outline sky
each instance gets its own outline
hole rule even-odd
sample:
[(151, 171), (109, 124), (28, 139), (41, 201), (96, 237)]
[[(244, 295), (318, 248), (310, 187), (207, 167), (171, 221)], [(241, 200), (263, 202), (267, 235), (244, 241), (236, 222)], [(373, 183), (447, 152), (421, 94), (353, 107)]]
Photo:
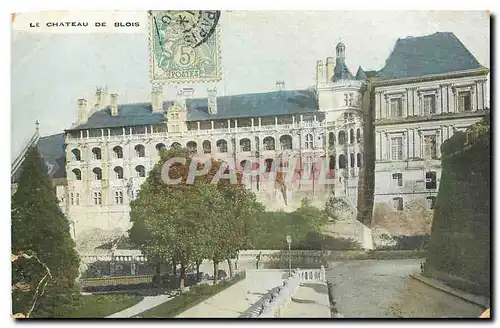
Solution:
[[(366, 70), (380, 70), (398, 38), (427, 35), (437, 32), (453, 32), (483, 66), (490, 67), (490, 21), (486, 11), (335, 11), (223, 11), (220, 22), (222, 81), (216, 83), (195, 85), (195, 97), (205, 97), (207, 88), (216, 86), (219, 95), (226, 95), (276, 90), (276, 80), (285, 80), (285, 89), (299, 89), (315, 85), (316, 60), (335, 55), (335, 46), (341, 39), (346, 47), (346, 63), (354, 75), (360, 65)], [(148, 34), (43, 34), (13, 31), (11, 42), (11, 157), (15, 157), (35, 131), (35, 120), (40, 121), (40, 134), (44, 136), (62, 132), (76, 121), (78, 98), (94, 99), (96, 85), (107, 85), (109, 93), (118, 93), (119, 103), (150, 102), (151, 85), (149, 81)], [(165, 99), (171, 99), (180, 85), (166, 85), (165, 90)]]

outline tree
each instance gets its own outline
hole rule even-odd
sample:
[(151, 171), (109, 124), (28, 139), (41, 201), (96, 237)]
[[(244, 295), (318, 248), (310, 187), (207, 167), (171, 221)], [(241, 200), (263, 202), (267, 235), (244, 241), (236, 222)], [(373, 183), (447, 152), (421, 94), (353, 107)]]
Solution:
[[(38, 300), (37, 307), (32, 311), (39, 316), (51, 316), (52, 307), (59, 306), (49, 299), (55, 295), (67, 294), (74, 291), (76, 279), (78, 275), (79, 259), (75, 249), (75, 244), (70, 234), (70, 224), (58, 205), (58, 200), (46, 172), (45, 164), (34, 146), (26, 153), (26, 155), (18, 182), (17, 190), (12, 197), (11, 213), (12, 217), (12, 242), (11, 251), (13, 255), (27, 254), (27, 256), (12, 263), (12, 284), (23, 284), (29, 287), (29, 292), (23, 291), (13, 292), (13, 302), (14, 312), (27, 313), (31, 307), (33, 297), (26, 297), (30, 294), (34, 294), (40, 281), (47, 279), (44, 293)], [(51, 271), (50, 277), (45, 277), (47, 273), (46, 267)], [(38, 262), (31, 259), (37, 258)]]
[[(181, 148), (161, 152), (161, 159), (149, 174), (141, 189), (140, 197), (131, 207), (131, 219), (134, 225), (129, 232), (131, 239), (139, 245), (146, 256), (166, 262), (172, 261), (181, 265), (180, 280), (182, 289), (184, 281), (186, 267), (191, 264), (198, 266), (204, 258), (214, 261), (214, 284), (217, 279), (217, 266), (221, 261), (234, 258), (239, 250), (251, 243), (252, 219), (255, 213), (264, 209), (257, 201), (254, 194), (244, 188), (241, 182), (242, 176), (236, 172), (236, 184), (231, 184), (229, 179), (221, 179), (216, 183), (212, 183), (213, 179), (222, 168), (223, 163), (211, 159), (210, 163), (211, 167), (207, 174), (196, 176), (191, 183), (187, 183), (193, 154)], [(176, 163), (171, 166), (168, 172), (170, 179), (180, 178), (180, 184), (167, 184), (162, 181), (162, 169), (166, 161), (174, 157), (186, 159), (184, 164)], [(198, 169), (202, 169), (201, 164), (197, 164)]]

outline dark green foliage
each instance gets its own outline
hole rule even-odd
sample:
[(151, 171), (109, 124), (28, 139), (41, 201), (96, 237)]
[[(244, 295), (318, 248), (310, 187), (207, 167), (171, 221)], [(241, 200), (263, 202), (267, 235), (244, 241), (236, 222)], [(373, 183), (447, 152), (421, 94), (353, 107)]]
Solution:
[[(75, 244), (70, 234), (70, 225), (68, 220), (60, 210), (55, 192), (47, 175), (44, 163), (35, 148), (31, 148), (27, 153), (18, 182), (17, 190), (12, 197), (12, 245), (11, 250), (12, 254), (26, 253), (35, 255), (50, 269), (52, 276), (45, 289), (45, 294), (39, 301), (34, 313), (52, 313), (56, 308), (54, 295), (69, 293), (73, 291), (78, 273), (79, 259), (75, 249)], [(14, 314), (20, 312), (26, 314), (31, 306), (31, 299), (40, 280), (46, 273), (46, 269), (34, 259), (20, 258), (12, 263), (12, 284), (23, 283), (30, 285), (30, 291), (13, 293), (13, 308)]]
[(476, 283), (483, 292), (490, 287), (490, 220), (491, 216), (490, 197), (491, 190), (489, 133), (483, 129), (478, 130), (483, 132), (475, 138), (475, 143), (464, 146), (465, 134), (456, 134), (445, 143), (442, 148), (445, 153), (442, 160), (443, 170), (435, 209), (425, 273), (432, 276), (434, 272), (439, 272)]
[[(421, 235), (409, 236), (403, 235), (390, 237), (386, 235), (389, 239), (395, 240), (396, 244), (392, 246), (380, 246), (376, 249), (383, 250), (418, 250), (416, 249), (425, 250), (428, 248), (428, 244), (431, 236), (425, 235)], [(386, 236), (382, 235), (381, 237), (383, 238)]]

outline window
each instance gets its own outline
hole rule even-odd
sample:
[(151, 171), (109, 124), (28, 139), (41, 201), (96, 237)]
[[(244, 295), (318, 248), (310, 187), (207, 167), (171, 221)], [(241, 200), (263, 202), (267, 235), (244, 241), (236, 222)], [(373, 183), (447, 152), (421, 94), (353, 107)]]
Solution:
[(346, 93), (345, 92), (344, 97), (345, 106), (348, 106), (349, 102), (348, 94)]
[(203, 150), (204, 154), (210, 154), (211, 152), (211, 142), (207, 140), (205, 140), (204, 142), (203, 140), (202, 147), (203, 145)]
[(349, 106), (354, 106), (354, 95), (353, 93), (349, 93)]
[(93, 159), (96, 160), (101, 160), (101, 149), (96, 147), (92, 149)]
[(436, 114), (435, 101), (435, 95), (425, 95), (423, 98), (423, 105), (424, 115)]
[(346, 133), (344, 131), (340, 131), (338, 134), (338, 141), (339, 145), (342, 145), (346, 143), (347, 142), (346, 138), (347, 139)]
[(361, 143), (361, 131), (359, 127), (356, 132), (356, 141), (357, 143)]
[(335, 134), (332, 132), (330, 132), (329, 135), (329, 146), (334, 146), (335, 142)]
[(71, 205), (74, 205), (74, 195), (72, 192), (70, 195), (70, 201)]
[(71, 151), (73, 155), (73, 160), (77, 161), (81, 161), (81, 154), (79, 149), (74, 149)]
[(397, 185), (398, 186), (403, 186), (403, 177), (402, 173), (396, 173), (392, 175), (393, 183), (394, 181)]
[(75, 169), (71, 172), (73, 172), (75, 180), (82, 180), (81, 171), (79, 169)]
[(196, 154), (197, 150), (197, 143), (193, 141), (189, 141), (186, 146), (187, 146), (187, 149), (191, 152), (195, 152)]
[(123, 204), (123, 192), (121, 191), (115, 191), (115, 204)]
[(227, 141), (225, 140), (218, 140), (216, 144), (217, 148), (219, 153), (227, 153), (228, 149), (227, 148)]
[(355, 157), (354, 153), (350, 153), (350, 167), (353, 168), (355, 167)]
[(284, 135), (280, 137), (280, 140), (281, 150), (291, 150), (292, 148), (292, 137), (289, 135)]
[(403, 160), (403, 151), (402, 147), (403, 143), (403, 138), (401, 137), (395, 137), (391, 139), (391, 159), (394, 160)]
[(424, 136), (424, 155), (426, 159), (436, 159), (437, 157), (436, 139), (436, 135), (426, 135), (428, 136)]
[(426, 172), (426, 189), (437, 189), (437, 179), (436, 172), (432, 171), (428, 171), (430, 172)]
[(161, 143), (160, 143), (155, 146), (155, 147), (158, 153), (158, 155), (161, 151), (166, 149), (166, 148), (165, 144)]
[(94, 204), (97, 205), (102, 205), (102, 199), (101, 192), (94, 192)]
[(304, 139), (306, 139), (305, 144), (306, 149), (313, 149), (313, 138), (312, 134), (308, 133), (310, 134), (306, 134), (306, 138)]
[(123, 158), (123, 151), (122, 147), (118, 146), (114, 147), (113, 150), (114, 158), (120, 159)]
[(179, 125), (172, 125), (172, 132), (179, 132)]
[(177, 120), (179, 119), (179, 113), (172, 113), (171, 116), (172, 119)]
[(400, 98), (394, 98), (396, 99), (391, 99), (390, 101), (391, 117), (402, 117), (402, 99)]
[(427, 209), (432, 210), (434, 209), (436, 201), (436, 197), (434, 196), (428, 196), (427, 198), (426, 196), (427, 205)]
[(264, 150), (275, 150), (275, 139), (272, 137), (267, 137), (263, 139), (264, 146)]
[(470, 111), (471, 109), (471, 100), (470, 91), (460, 91), (462, 92), (458, 92), (458, 110), (459, 112)]
[(145, 177), (145, 170), (144, 166), (140, 165), (138, 165), (138, 167), (137, 165), (135, 169), (136, 171), (137, 177)]
[(114, 168), (115, 176), (116, 179), (123, 179), (123, 168), (118, 166)]
[(339, 168), (341, 169), (345, 169), (347, 166), (347, 160), (345, 155), (344, 154), (340, 154), (342, 155), (339, 155)]
[(102, 180), (102, 171), (101, 169), (96, 167), (96, 168), (93, 169), (94, 179), (97, 180)]
[(181, 148), (181, 144), (177, 142), (174, 142), (173, 144), (172, 142), (171, 149), (179, 149)]
[(354, 133), (354, 129), (351, 129), (350, 132), (350, 143), (353, 144), (354, 144), (355, 140)]
[(357, 153), (357, 167), (360, 167), (358, 168), (362, 167), (362, 161), (363, 163), (362, 157), (362, 153)]
[[(349, 115), (349, 113), (344, 113), (344, 121), (348, 121)], [(347, 107), (347, 102), (346, 105)]]
[(393, 208), (398, 211), (403, 211), (403, 198), (399, 197), (395, 197), (394, 199), (393, 197)]
[(240, 148), (242, 152), (247, 152), (251, 151), (251, 143), (249, 139), (244, 139), (240, 140)]
[(145, 157), (145, 147), (142, 145), (136, 145), (134, 149), (136, 154), (136, 157)]
[(79, 193), (76, 193), (76, 205), (80, 205), (80, 201), (78, 200), (80, 200), (80, 196)]

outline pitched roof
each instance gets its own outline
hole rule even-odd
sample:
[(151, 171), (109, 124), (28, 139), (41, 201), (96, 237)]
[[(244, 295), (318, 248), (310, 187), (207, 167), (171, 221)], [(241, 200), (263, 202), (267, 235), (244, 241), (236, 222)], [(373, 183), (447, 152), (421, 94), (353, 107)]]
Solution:
[[(217, 97), (217, 113), (209, 114), (208, 109), (208, 98), (187, 99), (186, 104), (188, 115), (188, 121), (245, 117), (267, 116), (308, 113), (318, 110), (318, 105), (315, 91), (311, 89), (305, 90), (288, 90)], [(100, 110), (92, 114), (85, 123), (67, 130), (76, 130), (98, 128), (103, 128), (159, 124), (166, 122), (164, 114), (160, 112), (152, 112), (152, 108), (150, 103), (136, 103), (136, 104), (118, 105), (118, 115), (111, 117), (109, 109)], [(163, 102), (163, 109), (166, 111), (173, 103), (172, 101)]]
[(339, 80), (345, 80), (354, 79), (354, 77), (349, 70), (343, 60), (337, 60), (336, 66), (335, 66), (334, 70), (334, 74), (332, 80), (335, 82)]
[(416, 37), (409, 37), (397, 40), (392, 52), (387, 60), (384, 68), (378, 72), (377, 79), (381, 80), (413, 77), (462, 71), (466, 70), (482, 68), (483, 67), (454, 34), (449, 32), (438, 32), (431, 35)]
[[(32, 144), (27, 147), (36, 146), (38, 151), (46, 166), (49, 178), (61, 178), (66, 177), (66, 173), (65, 166), (66, 162), (65, 149), (65, 136), (63, 132), (59, 134), (57, 134), (39, 138)], [(21, 163), (11, 174), (11, 182), (15, 183), (19, 178), (22, 171), (23, 164)], [(23, 156), (22, 160), (23, 162), (26, 152), (20, 156)]]
[(366, 80), (368, 78), (365, 72), (360, 65), (359, 67), (355, 77), (356, 80)]

